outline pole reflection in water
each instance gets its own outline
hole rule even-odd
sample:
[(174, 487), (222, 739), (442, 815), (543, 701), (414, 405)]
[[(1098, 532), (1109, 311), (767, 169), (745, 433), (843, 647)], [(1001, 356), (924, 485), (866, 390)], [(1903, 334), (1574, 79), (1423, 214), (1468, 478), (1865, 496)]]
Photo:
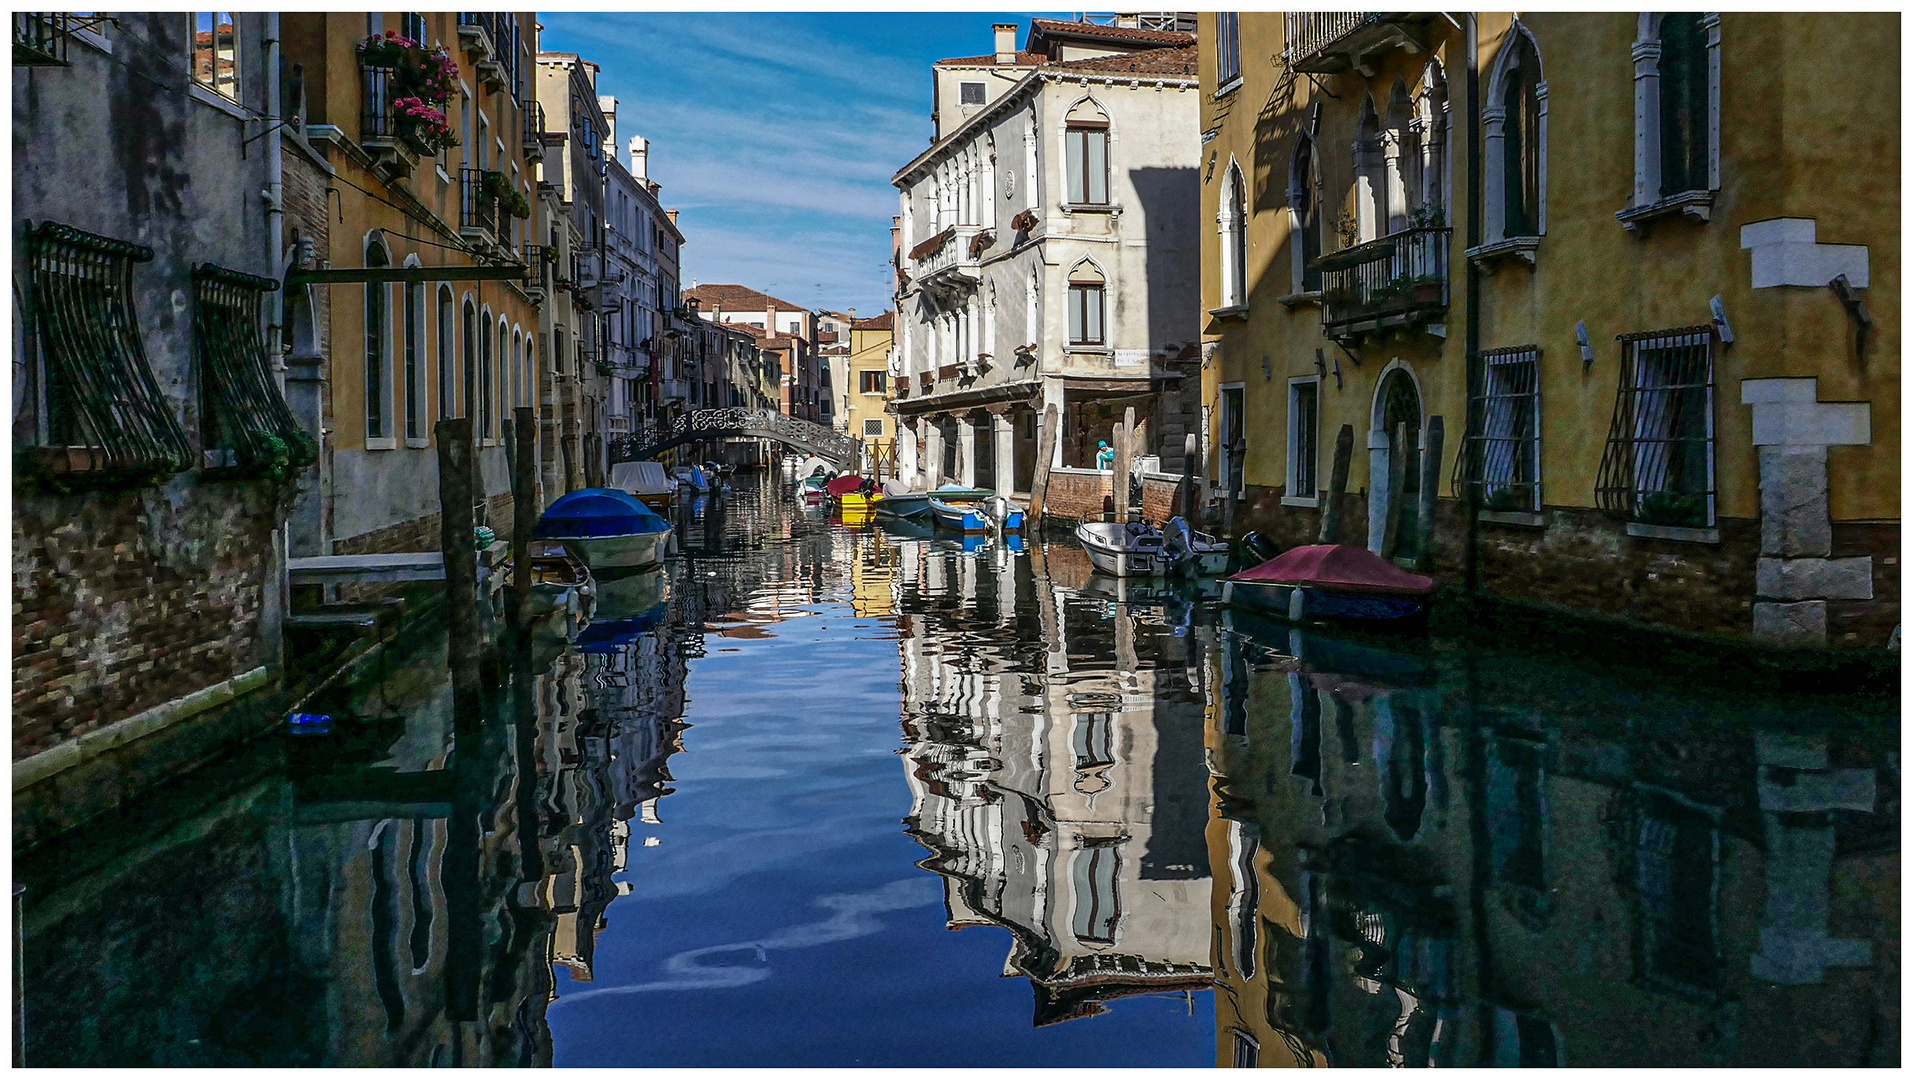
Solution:
[(1221, 700), (1207, 738), (1218, 797), (1208, 836), (1215, 875), (1218, 1065), (1485, 1066), (1884, 1064), (1897, 1061), (1898, 721), (1869, 702), (1760, 696), (1727, 688), (1683, 686), (1654, 671), (1606, 671), (1511, 649), (1368, 640), (1271, 624), (1229, 611), (1211, 659)]
[(340, 721), (333, 736), (266, 740), (119, 816), (18, 861), (24, 1061), (92, 1065), (1240, 1065), (1840, 1064), (1897, 1062), (1897, 725), (1848, 701), (1787, 702), (1600, 671), (1510, 648), (1370, 641), (1277, 627), (1218, 610), (1211, 590), (1100, 577), (1073, 545), (946, 538), (799, 505), (773, 476), (736, 476), (737, 493), (689, 498), (672, 509), (674, 553), (661, 571), (600, 577), (593, 619), (500, 638), (477, 701), (455, 699), (441, 632), (408, 633), (319, 704)]

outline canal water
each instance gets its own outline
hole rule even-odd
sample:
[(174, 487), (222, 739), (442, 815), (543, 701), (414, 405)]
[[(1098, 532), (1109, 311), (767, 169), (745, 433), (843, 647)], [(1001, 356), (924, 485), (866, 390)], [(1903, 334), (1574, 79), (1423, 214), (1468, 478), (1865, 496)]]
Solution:
[(590, 622), (557, 616), (489, 661), (481, 701), (456, 697), (440, 630), (405, 634), (312, 706), (335, 719), (331, 734), (274, 737), (16, 864), (16, 1061), (32, 1065), (623, 1065), (680, 1066), (1882, 1065), (1899, 1063), (1899, 750), (1897, 702), (1736, 688), (1494, 639), (1380, 641), (1271, 624), (1221, 608), (1204, 593), (1095, 576), (1073, 544), (937, 540), (793, 507), (765, 477), (738, 477), (736, 495), (679, 509), (677, 551), (663, 570), (605, 583)]

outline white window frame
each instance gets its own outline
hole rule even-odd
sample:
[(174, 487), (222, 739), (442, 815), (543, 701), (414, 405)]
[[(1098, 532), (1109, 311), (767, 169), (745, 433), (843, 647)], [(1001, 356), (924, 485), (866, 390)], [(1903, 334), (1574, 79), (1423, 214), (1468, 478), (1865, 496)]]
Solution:
[(1660, 193), (1662, 170), (1660, 121), (1661, 105), (1659, 61), (1661, 54), (1660, 22), (1665, 13), (1644, 12), (1639, 15), (1638, 38), (1632, 46), (1635, 95), (1635, 177), (1630, 205), (1616, 215), (1630, 231), (1643, 219), (1659, 216), (1655, 211), (1683, 213), (1702, 223), (1710, 219), (1712, 199), (1721, 190), (1721, 17), (1719, 12), (1701, 12), (1700, 26), (1706, 37), (1708, 73), (1708, 190), (1677, 193), (1663, 197)]
[[(1230, 427), (1230, 421), (1239, 411), (1243, 436), (1246, 443), (1246, 384), (1240, 381), (1219, 384), (1218, 389), (1218, 422), (1216, 427), (1218, 442), (1218, 462), (1220, 469), (1217, 480), (1218, 487), (1225, 492), (1229, 491), (1229, 475), (1232, 465), (1230, 457), (1233, 451), (1226, 441)], [(1246, 496), (1247, 480), (1246, 462), (1240, 474), (1240, 482), (1233, 493), (1238, 498)], [(1237, 392), (1241, 403), (1239, 407), (1231, 409), (1229, 391)]]
[[(1322, 403), (1320, 374), (1288, 378), (1286, 395), (1287, 430), (1285, 440), (1285, 493), (1281, 499), (1281, 505), (1312, 508), (1320, 507), (1320, 454)], [(1303, 434), (1298, 423), (1298, 388), (1302, 386), (1311, 386), (1314, 403), (1314, 421), (1313, 446), (1301, 446)], [(1309, 489), (1311, 494), (1305, 496), (1295, 495), (1299, 482), (1298, 467), (1305, 458), (1310, 462), (1314, 482)]]
[(1548, 89), (1542, 52), (1532, 32), (1517, 18), (1503, 39), (1490, 80), (1482, 111), (1484, 148), (1483, 171), (1483, 203), (1484, 247), (1519, 238), (1506, 235), (1506, 202), (1505, 147), (1507, 115), (1504, 106), (1506, 83), (1513, 65), (1517, 36), (1525, 40), (1534, 57), (1537, 70), (1535, 91), (1536, 119), (1537, 191), (1534, 238), (1545, 236), (1547, 231), (1548, 145)]
[[(361, 383), (366, 395), (360, 412), (366, 450), (393, 450), (399, 447), (399, 418), (393, 414), (395, 372), (393, 330), (395, 323), (392, 285), (369, 282), (362, 291), (361, 304), (361, 347), (359, 354), (362, 365), (371, 359), (370, 341), (371, 321), (370, 300), (375, 296), (379, 298), (381, 322), (379, 337), (380, 371), (376, 383), (368, 365), (363, 369)], [(361, 252), (377, 247), (383, 250), (383, 267), (393, 266), (393, 255), (387, 242), (375, 232), (363, 240)], [(371, 430), (371, 412), (374, 394), (378, 400), (381, 434), (374, 436)]]
[(191, 86), (202, 91), (213, 100), (207, 103), (239, 106), (243, 92), (244, 68), (241, 17), (245, 12), (234, 11), (226, 13), (232, 17), (233, 36), (231, 94), (219, 89), (217, 40), (218, 12), (211, 13), (214, 18), (214, 77), (211, 83), (199, 79), (195, 66), (197, 57), (198, 12), (188, 12), (189, 82)]
[(1239, 36), (1239, 18), (1237, 13), (1232, 11), (1221, 11), (1216, 14), (1216, 45), (1218, 89), (1213, 93), (1216, 98), (1224, 96), (1241, 86), (1242, 82)]
[[(1221, 292), (1219, 312), (1230, 312), (1247, 307), (1247, 186), (1237, 162), (1232, 154), (1224, 175), (1217, 216), (1218, 229), (1221, 240)], [(1239, 188), (1242, 200), (1238, 201)]]

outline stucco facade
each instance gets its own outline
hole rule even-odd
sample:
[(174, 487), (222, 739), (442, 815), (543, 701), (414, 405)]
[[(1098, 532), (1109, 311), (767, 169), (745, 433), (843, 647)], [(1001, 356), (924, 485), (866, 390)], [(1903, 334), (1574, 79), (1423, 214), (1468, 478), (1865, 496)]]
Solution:
[[(1355, 437), (1339, 535), (1510, 598), (1778, 644), (1885, 645), (1898, 619), (1898, 198), (1899, 92), (1896, 63), (1844, 64), (1863, 41), (1894, 39), (1895, 16), (1567, 14), (1397, 17), (1242, 14), (1234, 58), (1220, 57), (1218, 17), (1200, 22), (1204, 155), (1201, 217), (1207, 471), (1225, 519), (1297, 543), (1316, 537), (1342, 425)], [(1390, 467), (1409, 469), (1391, 516)], [(1445, 436), (1436, 460), (1429, 426), (1438, 416)]]
[[(1189, 420), (1176, 394), (1198, 341), (1196, 244), (1186, 230), (1197, 192), (1196, 89), (1187, 33), (1144, 42), (1090, 24), (1069, 24), (1104, 40), (1094, 56), (1065, 59), (1061, 40), (1005, 69), (1022, 72), (1018, 81), (896, 174), (901, 210), (898, 248), (899, 458), (906, 481), (954, 480), (1011, 490), (1028, 490), (1043, 409), (1054, 404), (1064, 418), (1053, 461), (1062, 465), (1085, 464), (1129, 405), (1151, 420), (1151, 445), (1179, 444)], [(1051, 40), (1039, 27), (1031, 30), (1030, 46)]]

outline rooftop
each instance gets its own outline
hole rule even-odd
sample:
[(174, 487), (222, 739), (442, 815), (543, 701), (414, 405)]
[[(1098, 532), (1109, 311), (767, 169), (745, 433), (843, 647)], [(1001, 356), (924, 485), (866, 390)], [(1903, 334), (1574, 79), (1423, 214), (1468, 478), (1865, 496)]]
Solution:
[(708, 310), (720, 307), (730, 311), (764, 311), (768, 305), (774, 305), (781, 311), (803, 312), (808, 310), (802, 305), (787, 301), (740, 284), (702, 284), (683, 291), (684, 299), (698, 299), (701, 308)]

